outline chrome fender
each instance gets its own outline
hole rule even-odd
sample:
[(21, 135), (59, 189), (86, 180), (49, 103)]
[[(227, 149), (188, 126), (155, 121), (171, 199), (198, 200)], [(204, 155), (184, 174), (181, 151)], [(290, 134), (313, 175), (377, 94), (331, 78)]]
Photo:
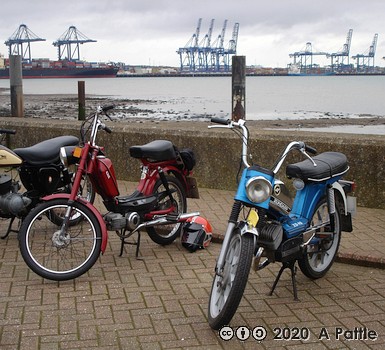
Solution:
[(335, 182), (332, 184), (332, 188), (336, 190), (340, 193), (344, 203), (345, 216), (346, 215), (348, 214), (347, 207), (347, 201), (345, 193), (340, 183), (339, 182)]
[[(80, 198), (78, 198), (75, 200), (86, 206), (95, 216), (100, 226), (102, 233), (102, 238), (101, 251), (103, 255), (104, 253), (107, 245), (108, 237), (108, 233), (105, 222), (102, 216), (98, 210), (89, 202), (85, 201)], [(69, 194), (54, 194), (43, 197), (41, 200), (46, 201), (56, 199), (66, 199), (68, 200), (70, 196)]]
[(240, 232), (241, 236), (248, 233), (253, 235), (256, 238), (258, 238), (259, 234), (257, 229), (256, 227), (249, 224), (245, 221), (242, 221), (239, 226), (240, 228)]

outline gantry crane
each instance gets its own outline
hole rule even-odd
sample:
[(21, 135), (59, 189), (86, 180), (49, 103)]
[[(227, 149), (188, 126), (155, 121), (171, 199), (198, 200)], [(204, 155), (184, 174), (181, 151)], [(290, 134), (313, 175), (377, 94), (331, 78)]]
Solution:
[(9, 55), (22, 55), (22, 61), (30, 63), (32, 62), (30, 43), (40, 41), (45, 41), (45, 39), (40, 38), (29, 29), (25, 24), (21, 24), (19, 27), (5, 43), (9, 48)]
[(355, 59), (357, 64), (356, 67), (357, 72), (360, 73), (374, 72), (374, 61), (377, 43), (378, 37), (378, 36), (377, 32), (374, 36), (372, 43), (369, 48), (369, 49), (366, 53), (362, 54), (357, 54), (351, 58)]
[[(83, 34), (74, 26), (70, 26), (69, 28), (57, 41), (53, 42), (53, 46), (58, 47), (58, 60), (64, 60), (73, 61), (80, 60), (80, 50), (79, 46), (82, 44), (92, 42), (96, 42), (96, 40), (90, 39)], [(73, 45), (76, 48), (72, 48)]]
[(326, 52), (317, 51), (313, 51), (312, 44), (311, 42), (307, 42), (304, 50), (303, 50), (289, 54), (289, 57), (293, 57), (294, 59), (293, 65), (298, 65), (301, 72), (302, 73), (306, 74), (311, 73), (314, 68), (313, 57), (314, 56), (318, 55), (319, 56), (327, 56), (330, 54)]
[(194, 71), (196, 70), (197, 62), (197, 56), (199, 44), (199, 37), (202, 20), (202, 18), (199, 18), (197, 27), (195, 32), (190, 39), (183, 48), (179, 48), (177, 52), (180, 57), (180, 67), (181, 71), (187, 70)]
[(232, 35), (232, 39), (230, 39), (228, 49), (224, 51), (225, 65), (225, 70), (228, 70), (230, 66), (230, 59), (231, 55), (236, 55), (238, 37), (239, 29), (239, 23), (235, 23), (233, 29)]
[(203, 39), (199, 42), (199, 37), (202, 19), (200, 18), (195, 32), (185, 46), (176, 51), (180, 57), (180, 68), (181, 72), (218, 72), (229, 71), (230, 55), (236, 54), (237, 40), (238, 39), (239, 23), (235, 23), (232, 38), (229, 42), (229, 46), (226, 50), (224, 43), (225, 34), (228, 20), (225, 20), (221, 32), (215, 41), (211, 42), (212, 35), (214, 24), (214, 19), (212, 19), (207, 33)]
[(228, 20), (226, 19), (224, 22), (221, 32), (213, 44), (213, 46), (211, 49), (211, 66), (214, 71), (219, 72), (222, 61), (224, 50), (224, 39), (226, 31), (227, 25)]
[(331, 61), (331, 68), (333, 72), (338, 71), (342, 71), (347, 67), (349, 67), (349, 59), (351, 43), (353, 31), (353, 29), (350, 29), (347, 35), (346, 42), (343, 46), (341, 50), (335, 53), (331, 53), (330, 55)]
[(199, 44), (198, 53), (199, 61), (199, 65), (204, 71), (208, 71), (210, 68), (210, 59), (211, 43), (211, 39), (215, 20), (213, 19), (212, 19), (209, 27), (208, 32)]

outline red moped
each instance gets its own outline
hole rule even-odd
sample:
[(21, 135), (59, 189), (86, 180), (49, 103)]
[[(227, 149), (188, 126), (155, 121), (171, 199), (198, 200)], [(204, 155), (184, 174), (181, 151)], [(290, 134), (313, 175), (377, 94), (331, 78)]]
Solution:
[[(96, 139), (99, 129), (111, 133), (111, 129), (100, 120), (113, 106), (100, 107), (82, 123), (81, 129), (82, 147), (62, 147), (61, 152), (61, 161), (67, 166), (74, 163), (78, 164), (71, 194), (55, 194), (43, 198), (41, 203), (32, 210), (24, 220), (19, 232), (20, 251), (27, 265), (37, 274), (51, 280), (66, 280), (78, 277), (90, 269), (99, 257), (100, 252), (104, 253), (107, 243), (107, 231), (115, 231), (121, 239), (121, 256), (125, 244), (136, 244), (136, 256), (138, 257), (140, 241), (140, 231), (145, 229), (152, 240), (158, 244), (165, 245), (172, 243), (179, 235), (183, 221), (200, 213), (187, 213), (187, 197), (198, 199), (199, 195), (195, 180), (191, 175), (196, 160), (191, 149), (179, 150), (170, 141), (157, 140), (141, 146), (132, 146), (129, 150), (131, 156), (141, 160), (141, 178), (136, 190), (130, 195), (120, 195), (112, 162), (104, 153), (104, 148), (96, 145)], [(95, 191), (102, 197), (103, 203), (108, 212), (103, 215), (91, 204), (78, 195), (81, 178), (87, 175)], [(135, 243), (126, 240), (135, 233), (139, 234)]]

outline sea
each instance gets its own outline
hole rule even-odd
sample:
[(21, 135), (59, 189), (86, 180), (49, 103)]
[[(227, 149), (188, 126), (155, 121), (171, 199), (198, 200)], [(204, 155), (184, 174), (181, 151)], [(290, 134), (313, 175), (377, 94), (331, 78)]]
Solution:
[[(246, 90), (245, 107), (247, 120), (272, 120), (326, 118), (346, 118), (385, 117), (385, 75), (363, 76), (246, 76), (245, 92)], [(85, 94), (122, 100), (123, 99), (136, 101), (136, 108), (144, 110), (152, 109), (153, 113), (149, 117), (156, 119), (197, 120), (207, 119), (213, 116), (227, 118), (231, 116), (232, 84), (231, 77), (214, 77), (138, 77), (69, 79), (24, 79), (23, 84), (23, 93), (28, 94), (77, 94), (78, 80), (85, 81)], [(9, 88), (9, 80), (0, 80), (0, 88)]]

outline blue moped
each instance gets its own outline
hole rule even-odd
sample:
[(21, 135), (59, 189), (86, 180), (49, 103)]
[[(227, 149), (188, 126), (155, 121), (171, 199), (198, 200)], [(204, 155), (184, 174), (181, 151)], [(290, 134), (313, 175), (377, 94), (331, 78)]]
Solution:
[[(287, 268), (291, 271), (294, 299), (298, 300), (295, 276), (297, 263), (303, 274), (312, 279), (323, 277), (333, 264), (339, 247), (342, 231), (352, 232), (352, 217), (355, 212), (355, 198), (346, 194), (354, 191), (355, 183), (341, 179), (349, 170), (346, 156), (338, 152), (327, 152), (311, 157), (309, 153), (316, 154), (316, 150), (302, 142), (294, 141), (289, 143), (271, 169), (248, 163), (248, 144), (249, 134), (245, 120), (231, 121), (213, 117), (212, 122), (219, 125), (210, 125), (209, 128), (228, 128), (240, 134), (242, 141), (242, 161), (244, 166), (235, 197), (221, 249), (216, 265), (208, 307), (208, 322), (213, 329), (218, 329), (230, 322), (236, 311), (243, 295), (251, 266), (257, 271), (274, 262), (280, 262), (282, 266), (271, 288), (270, 296), (274, 291), (283, 271)], [(289, 200), (288, 191), (283, 182), (278, 179), (277, 175), (288, 154), (293, 151), (300, 151), (306, 159), (297, 163), (286, 165), (286, 176), (292, 179), (296, 194), (293, 200)]]

